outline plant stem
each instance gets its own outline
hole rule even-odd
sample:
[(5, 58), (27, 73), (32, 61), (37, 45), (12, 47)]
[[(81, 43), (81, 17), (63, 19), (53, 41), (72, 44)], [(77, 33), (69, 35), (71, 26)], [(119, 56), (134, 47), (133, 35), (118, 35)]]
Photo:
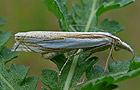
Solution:
[(98, 10), (95, 9), (97, 4), (97, 0), (94, 0), (92, 6), (90, 15), (88, 19), (87, 26), (86, 24), (85, 32), (88, 32), (90, 25), (92, 21), (96, 14), (96, 11)]
[[(69, 90), (71, 81), (75, 71), (77, 64), (79, 56), (80, 55), (76, 55), (73, 60), (68, 74), (65, 84), (63, 90)], [(85, 26), (85, 31), (86, 33), (89, 29), (89, 27), (92, 21), (96, 14), (96, 10), (95, 9), (97, 2), (97, 0), (94, 0), (92, 5), (92, 9), (88, 20), (87, 23), (86, 28)], [(71, 27), (73, 31), (77, 31), (75, 30), (73, 30), (75, 29)], [(82, 50), (78, 50), (77, 53), (81, 51)]]
[[(64, 88), (62, 89), (65, 90), (69, 90), (70, 84), (75, 71), (77, 64), (79, 56), (80, 55), (76, 55), (73, 60), (71, 65), (70, 70), (67, 77)], [(82, 50), (78, 50), (77, 53), (81, 51)]]

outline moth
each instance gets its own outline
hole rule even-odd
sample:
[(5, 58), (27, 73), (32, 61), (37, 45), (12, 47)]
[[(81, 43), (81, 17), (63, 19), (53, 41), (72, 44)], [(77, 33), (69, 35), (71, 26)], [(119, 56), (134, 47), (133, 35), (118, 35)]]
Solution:
[[(42, 54), (44, 58), (51, 58), (58, 54), (62, 53), (60, 52), (65, 52), (73, 50), (83, 49), (85, 50), (83, 53), (96, 50), (100, 49), (99, 50), (101, 51), (106, 49), (103, 48), (111, 48), (110, 54), (109, 54), (106, 65), (105, 69), (107, 68), (107, 64), (110, 57), (112, 53), (113, 47), (115, 51), (122, 49), (126, 50), (132, 53), (133, 55), (133, 50), (129, 45), (122, 41), (117, 37), (109, 33), (105, 32), (60, 32), (42, 31), (30, 31), (28, 32), (20, 32), (16, 34), (15, 35), (15, 39), (16, 43), (14, 45), (12, 50), (14, 51), (18, 51), (33, 52), (40, 53)], [(76, 55), (81, 53), (81, 52), (79, 53), (74, 53), (72, 56)], [(63, 67), (64, 69), (64, 66)]]

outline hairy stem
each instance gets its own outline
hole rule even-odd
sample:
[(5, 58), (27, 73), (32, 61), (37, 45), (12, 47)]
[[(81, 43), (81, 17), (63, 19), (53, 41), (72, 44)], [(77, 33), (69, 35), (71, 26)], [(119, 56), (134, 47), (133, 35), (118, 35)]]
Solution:
[[(69, 90), (70, 84), (75, 71), (77, 64), (79, 56), (78, 54), (77, 56), (75, 56), (72, 62), (68, 75), (66, 80), (65, 85), (63, 89), (64, 90)], [(78, 52), (82, 51), (80, 50), (76, 51)]]
[(93, 19), (96, 15), (96, 11), (97, 11), (95, 8), (97, 4), (97, 0), (94, 0), (92, 6), (90, 15), (88, 19), (87, 24), (85, 28), (85, 32), (88, 32), (90, 25)]
[[(73, 60), (71, 67), (66, 80), (63, 90), (69, 90), (71, 81), (75, 71), (77, 64), (79, 56), (80, 55), (76, 55)], [(86, 33), (89, 29), (91, 23), (96, 14), (96, 10), (95, 9), (97, 2), (97, 0), (94, 0), (92, 5), (92, 9), (88, 20), (87, 23), (86, 28), (85, 26), (85, 31)], [(77, 31), (75, 30), (73, 30), (75, 29), (71, 27), (73, 31)], [(78, 50), (77, 53), (81, 51), (82, 50)]]

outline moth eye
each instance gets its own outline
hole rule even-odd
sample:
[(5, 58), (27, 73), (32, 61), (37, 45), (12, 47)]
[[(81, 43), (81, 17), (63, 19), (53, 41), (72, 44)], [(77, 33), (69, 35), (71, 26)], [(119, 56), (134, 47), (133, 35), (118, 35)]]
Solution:
[(120, 42), (117, 42), (117, 45), (120, 45)]

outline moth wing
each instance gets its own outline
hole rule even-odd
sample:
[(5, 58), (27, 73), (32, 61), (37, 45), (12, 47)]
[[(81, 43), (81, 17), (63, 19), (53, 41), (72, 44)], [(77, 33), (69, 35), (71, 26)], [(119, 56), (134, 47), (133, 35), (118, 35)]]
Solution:
[(19, 51), (30, 52), (34, 52), (43, 53), (47, 53), (43, 51), (38, 47), (34, 46), (31, 44), (28, 45), (25, 43), (20, 44), (19, 42), (16, 42), (13, 47), (12, 50), (13, 51)]
[(21, 44), (18, 42), (16, 42), (13, 47), (12, 50), (13, 51), (22, 51), (27, 52), (31, 52), (26, 46)]
[(20, 41), (23, 43), (19, 44), (19, 41), (16, 41), (16, 44), (14, 46), (15, 49), (12, 49), (18, 51), (32, 52), (45, 53), (50, 52), (63, 51), (67, 50), (80, 49), (99, 46), (106, 44), (111, 43), (111, 40), (107, 38), (67, 38), (51, 40), (47, 40), (40, 38), (34, 38), (30, 37), (32, 38), (23, 38), (25, 39)]
[(66, 39), (58, 40), (53, 40), (47, 41), (37, 42), (36, 44), (40, 46), (41, 47), (46, 48), (50, 49), (48, 48), (53, 49), (62, 49), (66, 50), (71, 49), (78, 49), (83, 48), (94, 47), (106, 44), (111, 43), (111, 40), (106, 38), (94, 38), (96, 39), (90, 38), (92, 39), (88, 38), (83, 39), (81, 38), (64, 38)]

